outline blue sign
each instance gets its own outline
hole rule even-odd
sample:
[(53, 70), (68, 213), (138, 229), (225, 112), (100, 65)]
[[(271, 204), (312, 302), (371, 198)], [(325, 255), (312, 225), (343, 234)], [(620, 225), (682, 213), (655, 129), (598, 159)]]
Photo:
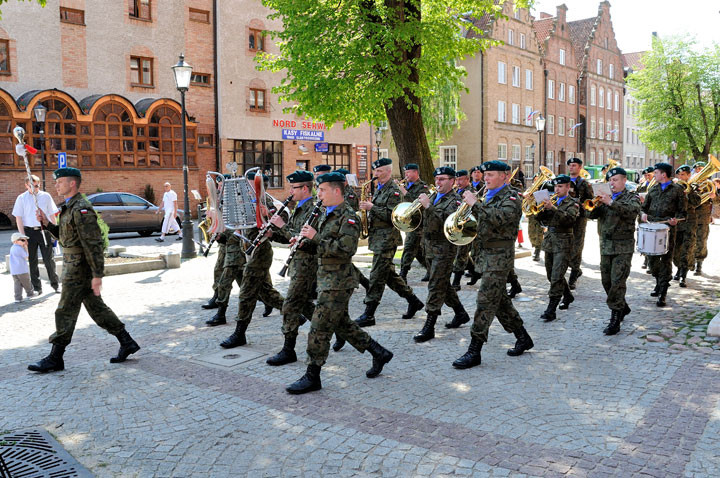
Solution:
[(292, 130), (294, 129), (282, 129), (282, 138), (288, 140), (295, 140), (318, 141), (324, 141), (324, 132), (322, 131)]
[(67, 153), (65, 152), (59, 152), (58, 155), (58, 166), (59, 168), (63, 168), (67, 167)]
[(318, 152), (328, 152), (329, 150), (329, 144), (325, 142), (321, 142), (323, 143), (315, 143), (315, 151)]

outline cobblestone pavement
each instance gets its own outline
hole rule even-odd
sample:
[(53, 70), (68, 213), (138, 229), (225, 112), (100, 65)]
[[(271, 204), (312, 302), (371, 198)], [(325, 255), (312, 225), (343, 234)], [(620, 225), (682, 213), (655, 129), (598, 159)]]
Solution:
[[(515, 340), (494, 322), (481, 366), (463, 371), (452, 369), (451, 362), (465, 351), (469, 341), (468, 326), (452, 331), (439, 326), (435, 340), (415, 345), (411, 336), (423, 326), (424, 312), (408, 322), (400, 319), (407, 305), (388, 289), (377, 313), (378, 325), (366, 330), (396, 355), (380, 377), (369, 381), (364, 374), (371, 362), (369, 354), (361, 355), (348, 346), (331, 356), (322, 373), (323, 391), (299, 397), (287, 395), (283, 387), (302, 375), (308, 326), (302, 327), (297, 349), (300, 362), (282, 367), (268, 367), (264, 360), (282, 346), (279, 312), (263, 319), (260, 306), (248, 331), (249, 345), (226, 353), (241, 356), (234, 366), (213, 365), (213, 359), (224, 354), (217, 344), (232, 331), (232, 326), (207, 328), (202, 325), (211, 314), (198, 306), (209, 297), (214, 255), (184, 262), (179, 269), (106, 277), (103, 298), (116, 311), (143, 349), (124, 364), (108, 364), (118, 345), (82, 312), (73, 342), (65, 354), (66, 371), (42, 376), (29, 373), (25, 367), (46, 354), (58, 295), (47, 293), (34, 301), (12, 304), (11, 276), (0, 274), (4, 305), (0, 306), (0, 431), (44, 427), (87, 468), (100, 477), (257, 476), (590, 476), (720, 476), (720, 345), (704, 335), (705, 325), (720, 308), (720, 252), (713, 250), (700, 277), (689, 275), (687, 290), (672, 285), (667, 308), (658, 309), (649, 295), (653, 285), (636, 255), (629, 285), (629, 302), (633, 310), (616, 336), (606, 337), (601, 333), (609, 317), (600, 283), (596, 226), (589, 224), (585, 260), (574, 303), (550, 325), (538, 320), (548, 298), (543, 263), (526, 258), (515, 261), (524, 291), (514, 300), (535, 343), (535, 349), (515, 359), (505, 353)], [(158, 246), (151, 237), (113, 236), (113, 243), (127, 246), (129, 252), (156, 253), (182, 246), (172, 240)], [(410, 279), (421, 299), (428, 293), (419, 268), (411, 270)], [(470, 312), (474, 309), (476, 287), (463, 286), (459, 294)], [(361, 313), (363, 294), (358, 291), (351, 300), (351, 316)], [(288, 250), (277, 248), (273, 272), (279, 271)], [(711, 226), (710, 245), (720, 242), (720, 226)], [(274, 274), (278, 290), (285, 292), (288, 282)], [(367, 275), (370, 264), (357, 263)], [(440, 323), (452, 318), (446, 309)]]

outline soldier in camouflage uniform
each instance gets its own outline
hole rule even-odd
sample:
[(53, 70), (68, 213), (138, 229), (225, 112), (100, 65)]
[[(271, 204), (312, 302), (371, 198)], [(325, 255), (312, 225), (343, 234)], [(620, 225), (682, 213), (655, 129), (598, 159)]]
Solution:
[[(709, 226), (712, 222), (712, 205), (716, 197), (716, 193), (711, 193), (708, 200), (697, 207), (697, 219), (695, 259), (696, 263), (694, 269), (694, 275), (698, 276), (702, 274), (702, 263), (708, 254), (707, 243), (709, 232)], [(707, 164), (703, 162), (698, 162), (693, 166), (697, 174)]]
[[(475, 285), (480, 278), (479, 268), (475, 267), (476, 260), (481, 242), (477, 236), (472, 242), (471, 251), (471, 264), (472, 266), (468, 272), (468, 276), (470, 279), (467, 283), (467, 285)], [(472, 188), (476, 191), (476, 195), (481, 198), (484, 193), (485, 185), (483, 178), (483, 173), (480, 165), (476, 166), (473, 166), (470, 170)]]
[(425, 225), (423, 237), (430, 273), (430, 278), (426, 303), (427, 318), (422, 330), (413, 338), (417, 342), (425, 342), (435, 337), (435, 325), (444, 303), (450, 306), (455, 313), (453, 320), (446, 324), (446, 328), (456, 328), (465, 323), (469, 322), (470, 318), (462, 305), (454, 288), (450, 287), (451, 261), (456, 254), (457, 247), (448, 241), (444, 234), (444, 223), (448, 216), (456, 211), (461, 202), (459, 195), (453, 188), (455, 170), (450, 167), (440, 167), (435, 169), (434, 174), (437, 192), (429, 196), (424, 193), (420, 195), (419, 199), (424, 209), (422, 221)]
[(582, 275), (581, 264), (585, 238), (585, 233), (587, 225), (586, 211), (582, 206), (584, 201), (595, 198), (591, 185), (581, 175), (583, 161), (578, 158), (570, 158), (566, 163), (568, 167), (568, 173), (571, 178), (571, 183), (570, 196), (577, 200), (580, 207), (580, 211), (573, 229), (573, 249), (569, 264), (571, 271), (568, 283), (570, 289), (574, 291), (578, 279)]
[(687, 200), (683, 187), (671, 181), (672, 167), (669, 163), (657, 163), (654, 167), (654, 178), (657, 184), (649, 190), (641, 207), (642, 213), (640, 218), (641, 222), (651, 222), (666, 221), (670, 228), (668, 239), (668, 252), (663, 255), (649, 256), (649, 268), (656, 281), (656, 286), (650, 296), (658, 297), (656, 305), (663, 308), (666, 304), (667, 292), (672, 275), (672, 259), (674, 251), (676, 226), (679, 219), (685, 219), (687, 208)]
[[(676, 240), (673, 261), (677, 269), (674, 279), (680, 281), (679, 285), (684, 288), (687, 287), (686, 278), (690, 266), (694, 264), (695, 250), (697, 238), (697, 208), (700, 204), (701, 198), (694, 188), (690, 192), (686, 192), (687, 202), (686, 220), (678, 224), (676, 228)], [(690, 165), (684, 165), (677, 168), (675, 173), (678, 180), (686, 182), (690, 179), (691, 169)]]
[[(452, 270), (453, 274), (451, 286), (456, 291), (461, 289), (460, 282), (465, 271), (468, 267), (474, 269), (470, 255), (472, 250), (472, 243), (462, 246), (456, 246), (456, 253)], [(465, 191), (469, 191), (474, 193), (478, 193), (470, 184), (470, 180), (467, 170), (458, 170), (456, 173), (456, 193), (460, 199)]]
[(292, 394), (301, 394), (321, 389), (320, 371), (328, 356), (332, 334), (337, 333), (342, 336), (361, 353), (368, 349), (373, 358), (373, 365), (366, 373), (367, 378), (374, 378), (380, 374), (384, 366), (393, 358), (393, 354), (375, 341), (349, 317), (348, 304), (353, 291), (358, 285), (357, 278), (351, 264), (352, 258), (357, 249), (360, 232), (360, 222), (355, 211), (350, 208), (343, 200), (343, 174), (332, 172), (318, 177), (318, 197), (326, 207), (326, 215), (321, 219), (317, 229), (304, 225), (301, 231), (301, 236), (307, 238), (309, 247), (316, 252), (319, 262), (317, 275), (319, 296), (308, 337), (307, 353), (308, 357), (306, 374), (285, 389)]
[[(528, 233), (531, 244), (534, 250), (533, 255), (533, 261), (539, 261), (544, 232), (542, 226), (538, 220), (536, 214), (528, 215)], [(534, 181), (541, 173), (536, 173), (533, 179)]]
[[(637, 187), (636, 192), (638, 194), (646, 194), (650, 187), (651, 182), (653, 179), (654, 166), (649, 166), (642, 171), (643, 177)], [(640, 266), (644, 269), (647, 269), (648, 265), (648, 255), (643, 254), (643, 264)], [(640, 196), (641, 205), (643, 201), (643, 196)], [(650, 273), (649, 269), (646, 273)]]
[(391, 217), (394, 207), (402, 201), (401, 193), (396, 183), (391, 180), (392, 168), (392, 160), (388, 158), (380, 158), (373, 163), (374, 169), (373, 173), (377, 180), (377, 187), (373, 192), (372, 201), (360, 201), (360, 209), (368, 211), (369, 229), (369, 249), (374, 253), (372, 267), (370, 275), (370, 287), (364, 300), (366, 307), (364, 313), (355, 321), (362, 327), (375, 325), (375, 319), (374, 314), (383, 295), (386, 284), (401, 297), (407, 300), (408, 304), (407, 312), (401, 318), (410, 319), (425, 306), (407, 284), (394, 270), (393, 259), (397, 248), (401, 243), (401, 236), (399, 231), (393, 226)]
[[(345, 180), (344, 195), (345, 202), (355, 211), (359, 211), (359, 198), (354, 188), (348, 184), (347, 179)], [(369, 279), (353, 264), (361, 286), (367, 291), (369, 288)], [(350, 174), (349, 170), (342, 168), (340, 168), (335, 171), (345, 175)]]
[(641, 203), (640, 198), (637, 194), (626, 189), (627, 173), (622, 167), (614, 167), (608, 173), (608, 181), (612, 192), (612, 196), (600, 195), (600, 202), (589, 214), (589, 219), (598, 219), (598, 228), (601, 255), (600, 268), (602, 285), (607, 295), (607, 304), (611, 311), (611, 317), (607, 326), (604, 330), (604, 334), (613, 335), (619, 332), (621, 323), (624, 318), (631, 310), (625, 299), (627, 287), (626, 283), (630, 273), (632, 260), (635, 244), (634, 236), (636, 219), (640, 211)]
[(557, 319), (556, 310), (562, 299), (561, 309), (567, 309), (574, 298), (565, 279), (565, 276), (573, 250), (573, 228), (580, 210), (577, 200), (569, 196), (571, 181), (569, 175), (558, 175), (553, 181), (555, 192), (557, 198), (553, 203), (549, 200), (544, 201), (542, 211), (537, 214), (539, 221), (547, 227), (542, 246), (545, 253), (545, 265), (547, 277), (550, 282), (549, 297), (549, 304), (541, 316), (544, 321), (549, 322)]
[[(402, 279), (407, 281), (407, 275), (411, 268), (413, 260), (417, 259), (420, 264), (427, 269), (423, 248), (422, 240), (424, 224), (422, 222), (418, 228), (405, 234), (405, 238), (401, 260), (401, 267), (399, 275)], [(406, 185), (398, 185), (405, 202), (413, 202), (423, 193), (427, 194), (429, 189), (426, 183), (419, 178), (419, 166), (414, 163), (407, 163), (404, 168)]]
[(218, 285), (222, 276), (226, 251), (226, 246), (227, 236), (223, 233), (218, 234), (215, 240), (218, 244), (218, 248), (215, 266), (213, 272), (213, 283), (212, 287), (213, 291), (213, 296), (209, 299), (207, 303), (201, 305), (201, 308), (206, 309), (215, 309), (219, 307), (217, 303), (218, 291), (217, 292)]
[(463, 200), (472, 206), (472, 211), (478, 222), (478, 235), (482, 242), (479, 248), (477, 265), (482, 275), (477, 297), (474, 321), (471, 330), (471, 342), (466, 353), (452, 364), (455, 368), (464, 369), (481, 364), (481, 350), (488, 337), (488, 331), (493, 318), (497, 317), (504, 329), (510, 333), (514, 333), (517, 339), (515, 346), (506, 352), (511, 356), (516, 356), (533, 347), (533, 342), (523, 325), (523, 321), (508, 296), (505, 287), (507, 277), (514, 264), (514, 245), (522, 212), (521, 207), (521, 199), (514, 190), (505, 184), (510, 170), (508, 165), (499, 161), (490, 161), (482, 164), (487, 193), (484, 201), (480, 201), (473, 193), (465, 192)]
[[(222, 259), (220, 276), (213, 288), (216, 289), (213, 303), (218, 309), (217, 313), (210, 319), (206, 321), (206, 325), (211, 326), (222, 325), (226, 323), (226, 313), (234, 281), (240, 286), (242, 279), (242, 273), (246, 262), (243, 242), (238, 236), (234, 235), (232, 230), (227, 229), (219, 234), (217, 241), (220, 245), (218, 253), (218, 258), (216, 262), (215, 273), (217, 270), (217, 264)], [(211, 308), (204, 305), (203, 308)]]
[(116, 315), (104, 302), (100, 295), (104, 270), (104, 240), (97, 219), (97, 215), (88, 199), (78, 191), (81, 183), (81, 172), (75, 168), (59, 168), (54, 173), (57, 193), (65, 199), (56, 224), (51, 223), (39, 208), (36, 217), (60, 243), (63, 248), (63, 261), (62, 290), (55, 316), (56, 330), (48, 340), (53, 344), (50, 354), (36, 363), (28, 366), (28, 370), (43, 373), (65, 370), (63, 356), (65, 349), (71, 342), (81, 305), (84, 305), (91, 318), (101, 327), (118, 339), (120, 346), (117, 356), (110, 359), (111, 364), (125, 361), (128, 356), (140, 350), (139, 346), (132, 338)]
[[(273, 251), (270, 240), (265, 240), (256, 247), (252, 255), (248, 257), (243, 272), (239, 295), (238, 312), (236, 320), (236, 329), (229, 337), (220, 344), (224, 348), (231, 348), (247, 344), (245, 333), (252, 319), (252, 316), (257, 300), (261, 300), (268, 306), (279, 309), (283, 307), (283, 298), (277, 290), (272, 287), (272, 281), (269, 270), (272, 264), (273, 256)], [(276, 213), (271, 196), (266, 194), (264, 205), (270, 215)], [(244, 231), (247, 239), (252, 242), (260, 231), (256, 226), (251, 229)], [(281, 215), (284, 221), (289, 217), (285, 211)], [(253, 180), (254, 174), (250, 172), (247, 176), (249, 180)], [(235, 231), (234, 236), (239, 237), (239, 232)], [(267, 233), (272, 235), (272, 229)]]
[(313, 169), (313, 173), (316, 180), (320, 175), (330, 172), (332, 169), (329, 165), (325, 164), (318, 164), (320, 165), (316, 165)]

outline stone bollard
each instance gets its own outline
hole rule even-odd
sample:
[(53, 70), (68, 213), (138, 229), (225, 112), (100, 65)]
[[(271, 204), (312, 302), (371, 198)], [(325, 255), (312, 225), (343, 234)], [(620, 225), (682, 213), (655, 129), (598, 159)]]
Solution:
[(718, 312), (708, 325), (708, 329), (707, 334), (709, 336), (713, 336), (720, 337), (720, 312)]
[(181, 261), (179, 253), (170, 251), (162, 255), (161, 256), (165, 263), (165, 267), (169, 269), (172, 268), (180, 268)]
[(107, 251), (110, 257), (119, 257), (121, 253), (127, 252), (126, 251), (126, 247), (117, 245), (108, 246)]

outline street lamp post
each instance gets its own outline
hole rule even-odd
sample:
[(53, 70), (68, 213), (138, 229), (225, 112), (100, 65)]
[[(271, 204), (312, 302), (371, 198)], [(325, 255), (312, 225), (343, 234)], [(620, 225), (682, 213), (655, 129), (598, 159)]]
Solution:
[(535, 119), (535, 123), (536, 129), (538, 133), (538, 161), (537, 168), (534, 172), (538, 170), (544, 157), (542, 139), (542, 134), (545, 128), (546, 121), (542, 114), (539, 114), (537, 118)]
[(676, 166), (676, 156), (677, 142), (673, 140), (671, 143), (672, 155), (672, 167), (673, 171), (675, 170)]
[(46, 188), (45, 173), (45, 164), (46, 160), (45, 155), (45, 146), (44, 127), (46, 119), (47, 108), (42, 105), (43, 104), (38, 103), (33, 109), (34, 116), (39, 126), (40, 141), (41, 151), (41, 170), (42, 188), (44, 192)]
[(193, 239), (193, 226), (190, 219), (190, 213), (188, 189), (188, 168), (187, 145), (186, 120), (185, 93), (189, 89), (192, 73), (192, 67), (184, 61), (184, 55), (181, 53), (178, 63), (172, 67), (177, 88), (181, 96), (182, 124), (183, 175), (184, 185), (184, 215), (182, 223), (183, 241), (182, 246), (181, 259), (196, 258), (196, 251)]
[(381, 128), (378, 126), (374, 133), (377, 152), (377, 159), (380, 159), (380, 147), (382, 140), (383, 136), (383, 132)]

